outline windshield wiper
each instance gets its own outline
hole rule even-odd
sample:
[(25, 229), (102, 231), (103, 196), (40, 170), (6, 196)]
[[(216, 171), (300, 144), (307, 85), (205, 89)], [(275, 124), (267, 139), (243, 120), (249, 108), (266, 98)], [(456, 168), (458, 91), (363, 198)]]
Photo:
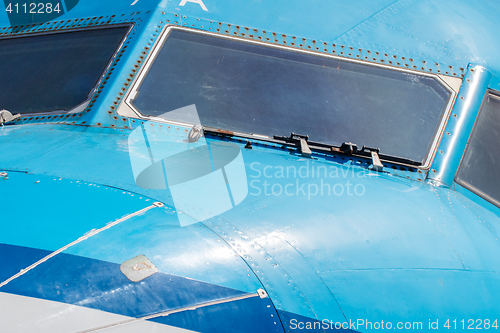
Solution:
[(4, 109), (2, 110), (0, 110), (0, 124), (3, 128), (4, 124), (6, 124), (12, 122), (22, 116), (19, 114), (13, 115), (8, 111)]
[[(420, 162), (394, 156), (390, 155), (380, 154), (380, 149), (364, 146), (359, 150), (357, 144), (350, 142), (344, 142), (339, 146), (317, 142), (309, 141), (307, 135), (300, 135), (292, 132), (289, 137), (283, 136), (273, 136), (273, 139), (284, 142), (297, 148), (304, 156), (302, 148), (305, 143), (310, 151), (325, 153), (327, 152), (336, 153), (343, 153), (343, 154), (369, 158), (372, 160), (374, 168), (378, 171), (382, 169), (383, 165), (381, 159), (395, 163), (415, 166), (421, 166)], [(306, 141), (304, 143), (300, 140)]]
[(277, 140), (284, 141), (288, 143), (295, 144), (303, 156), (310, 156), (312, 151), (310, 150), (312, 149), (316, 150), (316, 148), (327, 149), (333, 152), (340, 152), (349, 155), (360, 155), (366, 157), (370, 157), (375, 171), (383, 171), (383, 165), (378, 154), (379, 154), (380, 148), (372, 148), (364, 146), (359, 152), (356, 144), (349, 142), (345, 142), (339, 147), (322, 143), (312, 142), (308, 141), (309, 136), (297, 134), (292, 132), (290, 136), (291, 137), (277, 136), (272, 137)]
[(308, 135), (304, 135), (298, 134), (292, 132), (290, 136), (291, 137), (277, 136), (272, 137), (277, 140), (284, 141), (291, 144), (296, 145), (299, 150), (303, 156), (307, 157), (311, 156), (312, 152), (309, 146), (308, 141), (309, 137)]
[(358, 157), (362, 157), (371, 159), (373, 164), (373, 169), (380, 171), (383, 167), (381, 159), (392, 163), (408, 165), (415, 167), (421, 166), (421, 162), (411, 160), (390, 155), (381, 154), (379, 148), (372, 148), (364, 145), (360, 150), (355, 143), (349, 142), (344, 142), (339, 146), (317, 142), (310, 141), (308, 135), (297, 134), (292, 132), (290, 136), (280, 136), (276, 135), (271, 138), (267, 136), (241, 133), (224, 130), (208, 127), (202, 127), (205, 134), (229, 138), (237, 137), (251, 140), (255, 140), (280, 144), (284, 146), (294, 147), (299, 151), (302, 156), (310, 157), (313, 152), (327, 154), (333, 154), (338, 153)]

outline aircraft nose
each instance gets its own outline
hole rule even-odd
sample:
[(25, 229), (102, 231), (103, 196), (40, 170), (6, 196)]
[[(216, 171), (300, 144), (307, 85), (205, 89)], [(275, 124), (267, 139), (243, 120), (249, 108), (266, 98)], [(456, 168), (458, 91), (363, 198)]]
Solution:
[(0, 320), (8, 331), (37, 331), (42, 332), (73, 331), (87, 331), (110, 326), (103, 331), (113, 332), (112, 327), (125, 325), (138, 331), (149, 331), (151, 326), (158, 331), (206, 331), (229, 332), (282, 331), (282, 327), (272, 302), (251, 270), (234, 250), (202, 223), (181, 228), (175, 209), (139, 195), (103, 186), (51, 177), (10, 173), (8, 179), (2, 179), (0, 193), (12, 195), (24, 193), (24, 201), (13, 202), (2, 218), (7, 232), (0, 235), (0, 286), (0, 305), (10, 311), (0, 312)]

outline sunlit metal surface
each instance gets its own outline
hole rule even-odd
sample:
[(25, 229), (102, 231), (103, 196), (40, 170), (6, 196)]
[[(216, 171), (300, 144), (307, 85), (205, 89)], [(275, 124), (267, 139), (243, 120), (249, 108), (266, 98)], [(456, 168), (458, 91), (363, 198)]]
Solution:
[[(466, 330), (471, 320), (482, 328), (498, 326), (500, 290), (500, 209), (453, 181), (486, 90), (500, 88), (498, 16), (500, 5), (495, 2), (375, 1), (355, 0), (347, 3), (322, 0), (311, 3), (295, 0), (268, 2), (217, 0), (168, 1), (148, 0), (123, 1), (65, 0), (66, 11), (47, 20), (37, 14), (13, 28), (8, 14), (0, 14), (1, 36), (133, 23), (133, 27), (91, 98), (89, 104), (71, 114), (24, 116), (0, 127), (0, 196), (4, 205), (0, 210), (0, 284), (0, 319), (3, 330), (22, 332), (94, 331), (101, 328), (109, 332), (295, 332), (302, 325), (320, 325), (323, 320), (361, 332), (378, 331), (365, 323), (422, 323), (422, 330), (447, 331), (446, 320), (464, 320)], [(383, 170), (373, 170), (371, 157), (351, 155), (341, 151), (302, 153), (306, 146), (282, 145), (254, 137), (241, 139), (211, 133), (190, 141), (190, 126), (141, 119), (123, 102), (166, 24), (349, 59), (439, 76), (455, 91), (460, 88), (454, 108), (441, 136), (436, 136), (436, 152), (429, 171), (383, 160)], [(121, 272), (120, 264), (142, 255), (159, 271), (135, 283)], [(219, 145), (238, 153), (217, 162), (207, 148)], [(209, 177), (177, 178), (184, 165), (191, 176), (203, 169)], [(207, 149), (207, 163), (200, 162), (195, 149)], [(178, 169), (163, 168), (161, 163), (171, 157)], [(145, 183), (138, 175), (152, 166)], [(221, 192), (228, 196), (228, 206), (218, 199)], [(189, 200), (202, 193), (208, 198), (204, 201)], [(229, 170), (244, 170), (232, 178)]]

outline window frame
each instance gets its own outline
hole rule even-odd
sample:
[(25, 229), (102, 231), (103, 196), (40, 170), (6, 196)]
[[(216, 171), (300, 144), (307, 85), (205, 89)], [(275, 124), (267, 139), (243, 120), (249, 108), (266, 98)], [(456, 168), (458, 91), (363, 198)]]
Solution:
[[(118, 114), (128, 117), (135, 117), (139, 119), (180, 126), (191, 127), (192, 124), (183, 123), (172, 121), (156, 116), (145, 116), (133, 105), (132, 101), (135, 97), (139, 88), (172, 30), (177, 30), (191, 32), (213, 37), (268, 47), (287, 51), (300, 53), (342, 61), (391, 70), (411, 74), (433, 78), (447, 90), (451, 93), (443, 112), (429, 149), (422, 165), (418, 166), (402, 163), (396, 163), (398, 164), (423, 170), (429, 170), (432, 163), (445, 130), (446, 125), (451, 115), (453, 106), (459, 93), (451, 87), (439, 74), (423, 72), (389, 65), (376, 63), (327, 54), (320, 52), (305, 50), (294, 47), (274, 44), (269, 42), (258, 41), (236, 36), (226, 35), (193, 28), (190, 28), (167, 24), (163, 29), (138, 73), (117, 110)], [(273, 139), (264, 135), (256, 134), (245, 134), (244, 135), (256, 138), (254, 140)], [(394, 163), (392, 160), (387, 162)]]
[(484, 96), (482, 101), (472, 129), (470, 134), (465, 148), (462, 154), (459, 166), (455, 174), (454, 179), (455, 183), (461, 186), (479, 197), (496, 206), (500, 208), (500, 200), (495, 199), (473, 186), (469, 184), (464, 181), (460, 180), (459, 175), (460, 171), (463, 166), (464, 159), (471, 140), (474, 134), (477, 127), (478, 121), (481, 115), (483, 108), (485, 102), (488, 97), (492, 96), (500, 101), (500, 91), (488, 88)]
[(80, 31), (101, 30), (122, 27), (129, 27), (123, 38), (114, 51), (109, 61), (104, 69), (99, 76), (94, 86), (90, 89), (86, 99), (69, 110), (55, 110), (46, 112), (26, 113), (21, 114), (22, 117), (27, 117), (66, 114), (74, 114), (82, 112), (90, 103), (93, 96), (104, 79), (105, 75), (109, 70), (112, 64), (118, 55), (120, 50), (129, 36), (134, 26), (134, 22), (129, 22), (125, 23), (113, 24), (108, 25), (85, 27), (74, 28), (62, 30), (56, 30), (41, 32), (32, 32), (18, 35), (2, 36), (1, 35), (0, 40), (9, 39), (16, 39), (28, 37), (34, 37), (44, 35), (62, 34)]

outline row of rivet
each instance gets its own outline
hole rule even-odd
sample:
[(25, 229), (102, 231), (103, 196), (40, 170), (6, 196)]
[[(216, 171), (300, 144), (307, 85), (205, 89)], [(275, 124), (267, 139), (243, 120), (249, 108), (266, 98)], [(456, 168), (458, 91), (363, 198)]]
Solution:
[(463, 78), (465, 74), (465, 67), (455, 68), (453, 66), (441, 64), (424, 60), (419, 60), (409, 57), (393, 55), (379, 52), (321, 41), (282, 34), (236, 25), (197, 18), (194, 20), (184, 15), (182, 16), (183, 26), (201, 29), (227, 35), (242, 37), (247, 39), (293, 47), (310, 51), (324, 53), (346, 58), (359, 60), (419, 71), (442, 74), (457, 77)]
[[(134, 29), (129, 35), (121, 50), (116, 56), (112, 64), (103, 78), (91, 99), (89, 105), (82, 112), (71, 114), (54, 115), (32, 116), (23, 117), (16, 119), (16, 123), (30, 123), (53, 122), (68, 124), (78, 124), (85, 125), (87, 121), (74, 121), (68, 122), (68, 120), (81, 117), (90, 111), (108, 81), (116, 66), (134, 35), (134, 32), (142, 20), (139, 11), (127, 14), (104, 16), (62, 21), (56, 21), (29, 25), (25, 26), (5, 27), (0, 30), (0, 35), (21, 35), (34, 32), (53, 31), (60, 31), (84, 27), (98, 26), (133, 22), (135, 24)], [(115, 127), (113, 124), (111, 127)]]

